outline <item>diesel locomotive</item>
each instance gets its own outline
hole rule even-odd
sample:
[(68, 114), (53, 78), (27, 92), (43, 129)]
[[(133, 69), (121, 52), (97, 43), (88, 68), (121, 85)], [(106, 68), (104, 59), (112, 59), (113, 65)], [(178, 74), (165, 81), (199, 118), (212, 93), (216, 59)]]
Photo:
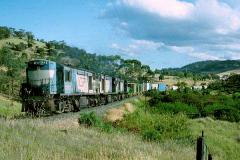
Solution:
[(23, 83), (21, 87), (22, 111), (25, 112), (34, 114), (59, 113), (66, 112), (79, 111), (83, 107), (92, 107), (100, 105), (109, 103), (115, 101), (121, 100), (127, 97), (139, 94), (144, 91), (144, 84), (134, 83), (130, 83), (120, 78), (107, 76), (107, 75), (96, 73), (87, 70), (81, 69), (75, 69), (68, 66), (62, 65), (52, 61), (43, 59), (28, 61), (26, 71), (26, 83)]

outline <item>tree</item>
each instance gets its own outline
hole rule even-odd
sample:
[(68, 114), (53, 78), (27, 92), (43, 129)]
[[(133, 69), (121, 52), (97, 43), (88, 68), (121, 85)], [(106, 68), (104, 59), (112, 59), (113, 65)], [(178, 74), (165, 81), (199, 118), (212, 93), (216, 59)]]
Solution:
[(34, 39), (34, 35), (30, 32), (26, 32), (27, 40), (28, 47), (32, 47)]
[(179, 82), (177, 83), (178, 89), (179, 93), (180, 92), (184, 90), (187, 86), (187, 83), (185, 82)]
[(162, 81), (164, 80), (164, 75), (162, 74), (159, 75), (159, 80)]
[(26, 35), (24, 30), (22, 29), (19, 30), (14, 32), (17, 37), (21, 39), (24, 37), (26, 36), (24, 35)]
[(10, 30), (6, 27), (0, 27), (0, 39), (9, 38), (11, 33)]
[(224, 86), (227, 92), (228, 91), (230, 93), (240, 92), (240, 75), (238, 74), (234, 74), (230, 76), (226, 81)]
[[(16, 85), (13, 83), (21, 79), (19, 78), (16, 79), (16, 77), (21, 77), (20, 74), (22, 69), (23, 69), (25, 65), (21, 58), (16, 56), (15, 55), (9, 48), (2, 48), (0, 51), (0, 64), (1, 66), (5, 66), (7, 69), (6, 75), (5, 75), (4, 79), (1, 79), (6, 82), (7, 82), (9, 87), (8, 92), (9, 90), (9, 95), (15, 95), (14, 89), (15, 89), (14, 85)], [(19, 86), (15, 87), (18, 89), (21, 87)], [(18, 85), (21, 83), (15, 83)], [(4, 84), (0, 83), (2, 84), (0, 85), (6, 85)]]

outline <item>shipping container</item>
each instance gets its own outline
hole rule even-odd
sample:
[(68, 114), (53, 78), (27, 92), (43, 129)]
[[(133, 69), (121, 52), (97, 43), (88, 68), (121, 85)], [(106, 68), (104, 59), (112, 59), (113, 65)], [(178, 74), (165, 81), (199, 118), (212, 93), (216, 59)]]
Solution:
[(158, 90), (158, 83), (153, 83), (152, 85), (152, 89), (156, 90), (157, 88)]
[(158, 84), (158, 90), (161, 91), (166, 91), (167, 89), (167, 85), (163, 83), (159, 83), (161, 84)]

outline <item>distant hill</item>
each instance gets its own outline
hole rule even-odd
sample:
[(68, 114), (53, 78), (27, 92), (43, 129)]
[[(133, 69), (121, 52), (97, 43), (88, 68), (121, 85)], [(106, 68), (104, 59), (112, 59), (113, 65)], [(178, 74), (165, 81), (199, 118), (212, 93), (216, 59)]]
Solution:
[(205, 61), (197, 62), (187, 65), (181, 68), (179, 70), (186, 71), (184, 70), (197, 73), (218, 73), (225, 72), (227, 71), (240, 69), (240, 60), (226, 60), (222, 61), (214, 60), (208, 60), (210, 61)]
[(206, 61), (202, 61), (189, 64), (180, 68), (170, 68), (162, 69), (163, 74), (164, 73), (166, 73), (169, 75), (175, 75), (180, 73), (181, 72), (185, 72), (199, 74), (217, 74), (234, 70), (240, 70), (240, 60), (226, 60), (222, 61), (216, 60), (210, 60)]

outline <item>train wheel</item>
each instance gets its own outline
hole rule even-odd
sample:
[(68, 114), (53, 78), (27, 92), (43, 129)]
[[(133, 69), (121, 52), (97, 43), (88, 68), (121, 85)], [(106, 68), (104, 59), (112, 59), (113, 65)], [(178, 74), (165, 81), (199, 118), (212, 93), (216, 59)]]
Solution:
[(65, 111), (66, 106), (66, 102), (65, 101), (61, 101), (61, 103), (60, 101), (58, 105), (59, 111), (60, 113), (64, 113)]
[(80, 105), (79, 101), (75, 99), (76, 100), (73, 100), (74, 111), (77, 111), (75, 112), (80, 111)]

